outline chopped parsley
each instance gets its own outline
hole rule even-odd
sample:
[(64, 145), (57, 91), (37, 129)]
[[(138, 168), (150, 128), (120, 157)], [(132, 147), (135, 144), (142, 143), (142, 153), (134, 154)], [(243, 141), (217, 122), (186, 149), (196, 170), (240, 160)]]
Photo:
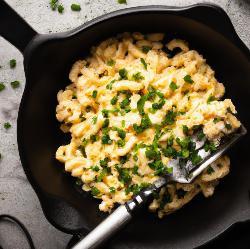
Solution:
[(72, 4), (71, 6), (71, 10), (74, 11), (80, 11), (81, 10), (81, 6), (78, 4)]
[(91, 166), (90, 169), (96, 172), (97, 172), (101, 169), (96, 165), (95, 166)]
[(227, 130), (231, 130), (232, 129), (232, 125), (228, 123), (226, 123), (225, 126)]
[(126, 136), (126, 132), (123, 130), (118, 128), (117, 130), (118, 134), (118, 136), (122, 139), (124, 139)]
[(61, 14), (62, 12), (63, 14), (64, 8), (62, 4), (61, 4), (57, 6), (59, 7), (57, 8), (59, 13)]
[(108, 134), (104, 134), (101, 139), (102, 140), (102, 144), (112, 144), (112, 141), (109, 135)]
[(94, 186), (91, 190), (91, 194), (94, 196), (98, 196), (100, 193), (100, 191), (95, 187)]
[(214, 96), (210, 95), (207, 100), (207, 103), (210, 104), (212, 102), (217, 100)]
[(161, 156), (160, 151), (152, 145), (148, 145), (150, 146), (147, 146), (145, 153), (146, 157), (150, 160), (160, 160)]
[(105, 167), (109, 166), (108, 165), (108, 163), (109, 159), (107, 157), (105, 158), (104, 159), (99, 161), (100, 165), (100, 166)]
[(183, 78), (186, 83), (192, 84), (194, 82), (191, 77), (190, 75), (187, 75)]
[(102, 112), (103, 117), (107, 118), (109, 113), (109, 110), (105, 109), (103, 109)]
[(152, 105), (152, 109), (154, 110), (158, 110), (161, 109), (164, 105), (165, 104), (165, 100), (163, 99), (159, 99), (161, 100), (157, 103), (153, 103)]
[(207, 174), (211, 175), (214, 171), (214, 170), (210, 165), (207, 169)]
[(208, 151), (212, 152), (216, 151), (216, 147), (214, 143), (213, 142), (209, 142), (209, 140), (204, 146), (205, 151), (208, 152)]
[(193, 165), (196, 165), (202, 161), (202, 157), (200, 155), (199, 156), (197, 152), (195, 152), (191, 154), (190, 158)]
[(90, 140), (92, 143), (97, 141), (98, 140), (98, 136), (97, 135), (93, 135), (93, 133), (90, 137)]
[(197, 137), (198, 141), (200, 141), (204, 139), (205, 137), (205, 133), (204, 135), (203, 130), (202, 130), (197, 133)]
[(125, 145), (125, 141), (123, 139), (119, 139), (117, 142), (118, 147), (124, 147)]
[(16, 60), (15, 59), (11, 59), (9, 62), (10, 68), (12, 68), (12, 69), (16, 67)]
[(107, 65), (110, 66), (114, 66), (116, 62), (115, 60), (111, 59), (107, 61)]
[(20, 82), (18, 81), (14, 81), (10, 83), (12, 88), (15, 89), (19, 87), (20, 86)]
[(172, 125), (175, 121), (175, 119), (178, 114), (178, 113), (171, 110), (166, 114), (166, 115), (162, 123), (162, 125)]
[(0, 86), (0, 92), (4, 90), (5, 88), (5, 86), (1, 81)]
[(130, 99), (128, 98), (126, 98), (120, 102), (120, 107), (121, 109), (125, 109), (130, 103)]
[(110, 187), (109, 189), (110, 193), (115, 193), (116, 191), (117, 190), (113, 187)]
[(107, 128), (109, 125), (109, 120), (110, 119), (106, 118), (103, 123), (102, 126), (102, 128)]
[(105, 176), (107, 176), (110, 172), (110, 168), (108, 167), (106, 167), (102, 169), (100, 173), (97, 177), (96, 180), (97, 182), (101, 182)]
[(142, 46), (142, 50), (144, 53), (148, 53), (152, 48), (153, 47), (147, 46)]
[(175, 82), (172, 81), (169, 86), (169, 87), (172, 91), (176, 91), (174, 90), (178, 89), (178, 87)]
[(141, 124), (140, 125), (134, 124), (133, 125), (133, 129), (134, 129), (137, 134), (138, 132), (138, 134), (143, 132), (145, 129), (149, 128), (152, 124), (150, 119), (146, 113), (145, 116), (144, 114), (141, 120)]
[(116, 80), (112, 80), (111, 82), (106, 85), (106, 89), (111, 90), (112, 90), (112, 85), (114, 84)]
[(127, 4), (127, 0), (118, 0), (116, 1), (120, 4)]
[(138, 72), (134, 74), (133, 73), (132, 78), (135, 82), (136, 81), (144, 80), (145, 79), (143, 75), (141, 75), (141, 72)]
[(215, 117), (217, 118), (214, 118), (213, 122), (216, 124), (217, 123), (221, 121), (221, 118)]
[(125, 168), (122, 168), (117, 165), (116, 164), (116, 168), (119, 174), (119, 178), (118, 176), (119, 181), (123, 183), (123, 184), (127, 184), (131, 182), (132, 179), (129, 172), (129, 169)]
[(92, 93), (92, 97), (95, 98), (97, 97), (97, 90), (94, 90)]
[(92, 119), (92, 123), (95, 124), (96, 124), (97, 120), (97, 116), (93, 116)]
[(4, 128), (7, 129), (11, 128), (11, 124), (9, 122), (5, 122), (7, 123), (4, 123)]
[(111, 100), (111, 104), (114, 105), (116, 104), (118, 100), (118, 96), (114, 96)]
[(50, 6), (53, 11), (55, 11), (57, 7), (58, 3), (58, 0), (50, 0)]
[(182, 125), (182, 129), (184, 134), (187, 134), (189, 130), (187, 126), (186, 125)]
[(139, 167), (137, 165), (134, 165), (133, 169), (132, 167), (132, 173), (136, 175), (139, 175), (138, 171)]
[(128, 78), (128, 71), (124, 68), (119, 70), (120, 79), (122, 79), (127, 80)]
[(147, 70), (147, 64), (143, 58), (140, 58), (140, 60), (146, 70)]
[(141, 116), (142, 115), (144, 114), (144, 106), (147, 99), (147, 95), (143, 95), (139, 100), (137, 103), (137, 108)]
[(121, 124), (124, 129), (125, 127), (125, 120), (122, 120)]

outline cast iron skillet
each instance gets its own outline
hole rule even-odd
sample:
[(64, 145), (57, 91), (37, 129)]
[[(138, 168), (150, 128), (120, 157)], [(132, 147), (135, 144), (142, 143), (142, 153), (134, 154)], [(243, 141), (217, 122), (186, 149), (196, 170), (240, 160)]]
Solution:
[[(1, 0), (0, 5), (0, 34), (18, 48), (24, 54), (24, 66), (26, 77), (26, 85), (19, 111), (18, 122), (18, 141), (19, 151), (23, 167), (28, 178), (39, 198), (46, 218), (57, 228), (67, 233), (75, 234), (79, 233), (84, 234), (98, 224), (106, 216), (98, 211), (98, 202), (75, 187), (74, 179), (63, 172), (63, 166), (55, 160), (55, 152), (58, 146), (69, 141), (69, 137), (62, 134), (55, 117), (56, 97), (57, 92), (69, 84), (68, 75), (70, 68), (74, 61), (85, 56), (90, 47), (103, 39), (124, 31), (159, 32), (165, 32), (167, 36), (166, 41), (174, 37), (183, 38), (190, 42), (191, 47), (202, 53), (215, 71), (218, 79), (225, 84), (228, 96), (232, 99), (238, 110), (240, 119), (250, 131), (250, 120), (249, 110), (250, 102), (250, 52), (238, 37), (226, 13), (220, 8), (214, 5), (202, 4), (179, 8), (162, 6), (149, 6), (124, 9), (102, 16), (91, 21), (70, 32), (48, 35), (39, 35), (7, 5)], [(250, 206), (248, 195), (250, 172), (250, 161), (248, 149), (250, 135), (246, 135), (230, 152), (232, 167), (230, 175), (223, 180), (217, 188), (214, 197), (206, 199), (200, 195), (184, 208), (168, 217), (160, 220), (153, 214), (147, 213), (144, 209), (135, 219), (112, 244), (108, 248), (172, 248), (193, 248), (203, 244), (212, 239), (236, 222), (245, 221), (250, 217)]]

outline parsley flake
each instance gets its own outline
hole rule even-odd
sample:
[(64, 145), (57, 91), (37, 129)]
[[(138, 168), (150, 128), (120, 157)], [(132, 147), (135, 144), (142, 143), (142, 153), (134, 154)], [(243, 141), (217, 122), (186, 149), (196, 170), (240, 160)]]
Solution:
[(74, 11), (80, 11), (81, 10), (81, 6), (78, 4), (72, 4), (71, 6), (71, 10)]
[(4, 128), (7, 129), (11, 128), (11, 124), (9, 122), (5, 122), (7, 123), (4, 123)]
[(143, 58), (140, 58), (140, 60), (146, 70), (147, 70), (147, 64)]
[(190, 75), (186, 75), (183, 79), (184, 79), (184, 81), (190, 84), (192, 84), (194, 82), (191, 77)]
[(16, 60), (15, 59), (11, 59), (9, 62), (10, 68), (12, 68), (12, 69), (16, 67)]

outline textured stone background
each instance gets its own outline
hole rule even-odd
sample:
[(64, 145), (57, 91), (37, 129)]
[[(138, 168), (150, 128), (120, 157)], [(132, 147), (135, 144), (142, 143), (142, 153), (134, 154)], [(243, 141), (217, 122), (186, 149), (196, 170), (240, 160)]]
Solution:
[[(5, 213), (13, 215), (19, 218), (28, 228), (34, 240), (37, 249), (63, 249), (71, 237), (57, 230), (48, 223), (42, 213), (37, 197), (28, 182), (23, 172), (18, 153), (16, 138), (16, 123), (18, 108), (25, 84), (25, 77), (22, 64), (23, 58), (19, 51), (1, 37), (0, 38), (0, 72), (0, 82), (6, 82), (7, 89), (0, 93), (0, 152), (2, 155), (0, 162), (0, 214)], [(95, 17), (121, 8), (143, 5), (157, 4), (182, 6), (202, 2), (209, 2), (218, 4), (226, 10), (230, 17), (239, 35), (249, 48), (250, 46), (250, 0), (209, 0), (205, 1), (187, 0), (127, 0), (128, 5), (119, 5), (116, 0), (61, 0), (65, 8), (65, 13), (62, 15), (56, 12), (51, 11), (49, 7), (49, 0), (5, 0), (38, 32), (45, 33), (65, 31), (74, 28)], [(0, 245), (5, 249), (24, 249), (29, 248), (21, 232), (14, 226), (6, 221), (0, 224)], [(76, 13), (71, 11), (70, 8), (71, 3), (80, 3), (82, 8), (82, 12)], [(14, 90), (9, 86), (9, 82), (20, 79), (21, 85), (20, 89)], [(17, 59), (17, 67), (14, 69), (10, 69), (8, 63), (11, 58)], [(7, 132), (3, 127), (3, 124), (8, 121), (13, 125)]]

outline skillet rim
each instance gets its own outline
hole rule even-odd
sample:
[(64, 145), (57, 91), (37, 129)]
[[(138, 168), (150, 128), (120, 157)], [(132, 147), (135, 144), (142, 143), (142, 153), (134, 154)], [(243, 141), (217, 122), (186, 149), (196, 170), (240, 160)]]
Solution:
[[(22, 165), (27, 178), (35, 192), (38, 198), (42, 208), (42, 210), (46, 218), (53, 226), (62, 231), (69, 234), (74, 234), (90, 231), (87, 229), (70, 229), (63, 227), (55, 222), (52, 217), (49, 216), (46, 210), (45, 204), (48, 193), (45, 193), (33, 178), (30, 172), (30, 167), (26, 161), (26, 157), (23, 149), (22, 148), (22, 139), (21, 122), (25, 108), (27, 97), (27, 90), (30, 84), (28, 69), (29, 61), (33, 52), (42, 44), (55, 40), (61, 40), (70, 38), (87, 29), (102, 22), (113, 18), (136, 13), (151, 12), (158, 13), (163, 12), (174, 15), (174, 14), (195, 20), (209, 27), (226, 38), (230, 43), (241, 51), (250, 63), (250, 51), (237, 34), (231, 21), (224, 9), (217, 5), (209, 3), (199, 3), (197, 4), (189, 5), (182, 7), (178, 6), (153, 5), (130, 7), (131, 8), (120, 9), (97, 17), (89, 21), (70, 31), (53, 34), (36, 34), (24, 51), (24, 66), (25, 74), (27, 79), (21, 100), (18, 113), (17, 124), (17, 140), (19, 153)], [(227, 29), (228, 30), (217, 30), (220, 28), (211, 26), (208, 19), (206, 24), (199, 20), (195, 19), (194, 15), (185, 16), (197, 8), (202, 8), (202, 11), (214, 11), (218, 13), (222, 17), (220, 17)], [(212, 237), (211, 237), (204, 243), (197, 244), (196, 248), (206, 244), (220, 236), (226, 231), (237, 224), (250, 220), (247, 216), (243, 218), (240, 217), (234, 222), (225, 227), (218, 233)], [(55, 198), (61, 199), (61, 197), (53, 196)], [(72, 205), (69, 201), (65, 201), (69, 204)]]

